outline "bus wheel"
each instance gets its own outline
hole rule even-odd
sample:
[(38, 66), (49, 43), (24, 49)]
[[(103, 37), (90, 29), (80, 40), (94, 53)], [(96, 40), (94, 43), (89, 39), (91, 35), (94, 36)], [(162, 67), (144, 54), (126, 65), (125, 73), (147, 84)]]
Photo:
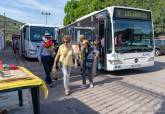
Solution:
[(160, 54), (160, 50), (159, 49), (155, 49), (155, 56), (159, 56)]

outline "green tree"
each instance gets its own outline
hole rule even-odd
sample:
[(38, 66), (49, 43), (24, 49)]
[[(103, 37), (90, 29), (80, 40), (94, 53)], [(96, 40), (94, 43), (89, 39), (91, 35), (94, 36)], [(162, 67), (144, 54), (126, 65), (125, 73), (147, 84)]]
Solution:
[(66, 15), (65, 14), (64, 21), (64, 25), (72, 23), (77, 17), (77, 15), (78, 11), (77, 13), (75, 9), (78, 7), (79, 1), (75, 0), (70, 0), (70, 2), (69, 0), (65, 6), (64, 11)]

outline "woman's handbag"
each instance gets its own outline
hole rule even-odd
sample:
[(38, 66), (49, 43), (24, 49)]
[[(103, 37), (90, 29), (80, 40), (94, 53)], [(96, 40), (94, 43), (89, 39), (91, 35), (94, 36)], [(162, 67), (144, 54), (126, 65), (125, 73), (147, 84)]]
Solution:
[(56, 68), (53, 68), (51, 72), (51, 75), (54, 80), (57, 80), (58, 78), (56, 74), (57, 70)]
[(63, 66), (61, 61), (58, 61), (57, 66), (58, 68), (62, 68), (62, 66)]

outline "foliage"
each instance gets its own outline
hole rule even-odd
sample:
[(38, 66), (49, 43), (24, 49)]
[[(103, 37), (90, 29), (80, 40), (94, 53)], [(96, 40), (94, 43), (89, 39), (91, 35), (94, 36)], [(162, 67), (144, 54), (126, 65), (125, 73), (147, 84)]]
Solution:
[(11, 47), (12, 45), (12, 41), (8, 39), (6, 41), (6, 47)]
[[(6, 39), (10, 39), (11, 41), (12, 34), (14, 34), (19, 33), (20, 27), (20, 26), (24, 24), (22, 23), (7, 17), (5, 17), (5, 33)], [(0, 31), (3, 32), (4, 32), (4, 16), (0, 15)]]
[(65, 6), (65, 10), (64, 10), (66, 15), (65, 16), (64, 21), (64, 25), (65, 25), (69, 24), (73, 22), (77, 19), (91, 12), (98, 10), (100, 10), (107, 7), (112, 6), (124, 6), (140, 8), (153, 10), (152, 11), (152, 15), (154, 20), (155, 30), (156, 35), (160, 34), (161, 33), (165, 32), (165, 0), (69, 0)]

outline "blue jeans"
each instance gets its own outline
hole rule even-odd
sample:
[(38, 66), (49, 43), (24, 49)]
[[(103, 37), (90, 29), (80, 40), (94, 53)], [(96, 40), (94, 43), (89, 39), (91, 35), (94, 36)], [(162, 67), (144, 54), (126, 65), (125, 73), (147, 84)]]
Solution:
[(82, 70), (82, 75), (81, 73), (82, 77), (82, 83), (85, 84), (86, 84), (86, 75), (87, 75), (90, 83), (93, 83), (93, 68), (91, 67), (83, 67)]
[(49, 84), (53, 83), (52, 82), (51, 76), (50, 75), (52, 68), (54, 61), (53, 63), (53, 58), (50, 56), (41, 56), (41, 60), (43, 64), (43, 65), (46, 75), (45, 81)]

